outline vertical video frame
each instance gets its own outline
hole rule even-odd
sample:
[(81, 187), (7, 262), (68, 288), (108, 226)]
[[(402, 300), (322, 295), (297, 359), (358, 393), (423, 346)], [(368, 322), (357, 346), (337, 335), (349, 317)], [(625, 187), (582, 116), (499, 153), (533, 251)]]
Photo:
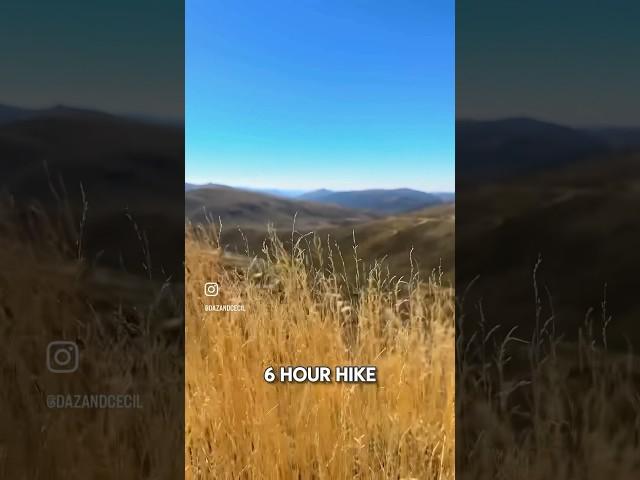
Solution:
[(185, 466), (187, 479), (258, 478), (453, 478), (454, 474), (454, 109), (454, 2), (245, 2), (241, 4), (187, 0), (186, 23), (185, 339)]

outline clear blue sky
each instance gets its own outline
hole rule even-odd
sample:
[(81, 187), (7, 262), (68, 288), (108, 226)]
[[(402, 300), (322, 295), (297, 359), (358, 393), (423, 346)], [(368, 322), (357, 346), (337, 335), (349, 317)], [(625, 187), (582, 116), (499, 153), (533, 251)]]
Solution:
[(424, 190), (454, 190), (454, 71), (454, 0), (397, 0), (393, 1), (317, 0), (264, 1), (186, 0), (186, 180), (195, 183), (213, 182), (239, 186), (307, 189), (320, 188), (347, 189), (408, 187)]

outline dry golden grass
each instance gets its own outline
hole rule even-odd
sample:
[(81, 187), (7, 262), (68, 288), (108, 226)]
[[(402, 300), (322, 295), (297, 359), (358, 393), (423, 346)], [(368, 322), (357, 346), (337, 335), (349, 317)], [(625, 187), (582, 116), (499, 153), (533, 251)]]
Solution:
[[(0, 363), (0, 478), (25, 479), (165, 479), (180, 478), (186, 471), (176, 457), (184, 448), (188, 479), (388, 478), (447, 479), (454, 478), (454, 448), (458, 443), (458, 477), (464, 479), (636, 479), (640, 466), (640, 357), (607, 352), (605, 329), (610, 319), (603, 304), (602, 325), (585, 330), (577, 344), (567, 345), (554, 338), (552, 319), (535, 318), (541, 329), (526, 345), (512, 336), (496, 343), (497, 333), (481, 331), (475, 338), (458, 337), (458, 397), (454, 398), (453, 294), (434, 279), (422, 281), (412, 274), (404, 282), (384, 276), (380, 267), (360, 268), (357, 279), (349, 283), (330, 259), (340, 255), (320, 254), (321, 244), (300, 241), (292, 256), (274, 241), (263, 257), (247, 271), (220, 267), (231, 263), (241, 268), (244, 260), (223, 258), (212, 236), (202, 229), (187, 236), (186, 351), (187, 368), (183, 398), (183, 353), (177, 332), (168, 337), (156, 327), (169, 311), (152, 299), (147, 308), (123, 304), (124, 294), (136, 297), (129, 277), (114, 274), (112, 291), (103, 281), (98, 292), (91, 291), (91, 271), (64, 219), (55, 220), (37, 210), (18, 218), (15, 206), (0, 201), (0, 334), (4, 342)], [(267, 365), (377, 365), (378, 385), (316, 384), (267, 384), (262, 377)], [(139, 410), (57, 410), (46, 407), (47, 393), (139, 393), (144, 407)], [(76, 375), (55, 375), (46, 370), (45, 354), (48, 341), (74, 339), (81, 347), (81, 363)], [(246, 312), (204, 313), (203, 282), (219, 280), (222, 291), (216, 302), (245, 304)], [(186, 403), (186, 433), (182, 430), (183, 399)], [(457, 441), (454, 436), (454, 399), (457, 410)], [(155, 288), (143, 281), (141, 291)]]
[[(324, 262), (319, 242), (310, 250), (297, 241), (293, 254), (286, 252), (275, 239), (265, 250), (265, 261), (259, 273), (246, 274), (221, 267), (220, 252), (212, 235), (202, 228), (188, 231), (186, 242), (186, 411), (185, 456), (187, 479), (346, 479), (393, 478), (450, 479), (454, 477), (454, 304), (451, 290), (440, 287), (434, 279), (421, 281), (414, 275), (402, 281), (383, 276), (377, 266), (356, 281), (357, 293), (348, 289), (332, 262)], [(268, 384), (262, 377), (268, 366), (321, 365), (332, 367), (349, 364), (378, 366), (378, 384)], [(217, 280), (222, 291), (214, 303), (243, 303), (246, 312), (204, 312), (203, 283)]]

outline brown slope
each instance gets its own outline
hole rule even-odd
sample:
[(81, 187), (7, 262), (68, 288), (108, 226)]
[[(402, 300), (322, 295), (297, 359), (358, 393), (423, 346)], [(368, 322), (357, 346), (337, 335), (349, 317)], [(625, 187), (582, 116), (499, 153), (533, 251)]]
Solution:
[(477, 294), (467, 297), (471, 302), (482, 298), (485, 317), (492, 323), (500, 324), (506, 329), (516, 325), (521, 336), (528, 338), (535, 321), (535, 310), (532, 274), (539, 254), (543, 260), (538, 270), (538, 281), (543, 303), (542, 322), (551, 315), (550, 298), (553, 303), (557, 331), (574, 338), (585, 321), (585, 315), (590, 308), (594, 309), (595, 330), (600, 331), (603, 317), (602, 302), (606, 298), (606, 314), (614, 316), (608, 327), (609, 343), (625, 349), (628, 338), (634, 344), (640, 344), (640, 329), (637, 325), (640, 304), (637, 300), (638, 280), (637, 267), (640, 263), (640, 228), (637, 217), (640, 200), (640, 154), (614, 154), (500, 185), (486, 185), (473, 192), (460, 193), (457, 199), (465, 213), (464, 224), (458, 224), (457, 253), (466, 261), (459, 265), (457, 278), (463, 285), (479, 274), (475, 287)]
[(265, 230), (270, 223), (275, 229), (290, 232), (295, 223), (296, 229), (307, 231), (330, 227), (349, 225), (373, 219), (374, 215), (331, 205), (326, 205), (310, 202), (285, 199), (265, 194), (223, 186), (217, 186), (188, 191), (185, 195), (185, 217), (195, 223), (211, 221), (217, 223), (221, 220), (223, 228), (249, 230)]
[[(79, 225), (83, 206), (82, 190), (88, 207), (83, 236), (83, 246), (87, 257), (94, 258), (100, 256), (101, 260), (114, 266), (125, 265), (127, 269), (141, 272), (145, 254), (141, 252), (148, 247), (156, 273), (163, 277), (171, 275), (176, 279), (182, 275), (183, 230), (182, 183), (176, 181), (175, 172), (183, 169), (184, 137), (183, 128), (141, 122), (100, 112), (58, 108), (28, 119), (0, 125), (0, 176), (3, 190), (11, 194), (20, 210), (36, 201), (55, 217), (62, 211), (72, 210), (74, 216), (73, 225)], [(144, 233), (149, 241), (146, 247), (138, 236)], [(52, 190), (66, 199), (59, 200)]]
[(385, 258), (385, 264), (393, 274), (406, 276), (411, 270), (411, 258), (424, 275), (441, 268), (445, 282), (452, 282), (454, 274), (455, 258), (454, 254), (455, 242), (454, 236), (455, 228), (455, 204), (445, 204), (405, 214), (395, 215), (350, 227), (323, 230), (319, 232), (323, 237), (329, 235), (335, 241), (346, 256), (353, 258), (354, 236), (358, 257), (368, 263)]
[(289, 247), (294, 215), (297, 211), (296, 232), (302, 234), (312, 231), (318, 234), (324, 242), (328, 239), (333, 249), (337, 244), (344, 257), (348, 274), (354, 273), (353, 249), (355, 233), (358, 257), (370, 266), (376, 260), (385, 259), (385, 264), (394, 275), (408, 276), (411, 271), (411, 257), (424, 275), (441, 266), (446, 282), (452, 281), (454, 266), (454, 227), (455, 217), (453, 204), (440, 205), (409, 213), (376, 218), (368, 214), (327, 205), (286, 200), (258, 193), (241, 191), (227, 187), (220, 187), (215, 189), (187, 192), (186, 199), (187, 216), (196, 222), (203, 221), (202, 204), (207, 201), (211, 213), (208, 220), (217, 223), (213, 212), (219, 213), (222, 220), (221, 245), (228, 251), (235, 251), (252, 255), (259, 254), (264, 240), (268, 236), (267, 227), (268, 219), (275, 224), (279, 236)]

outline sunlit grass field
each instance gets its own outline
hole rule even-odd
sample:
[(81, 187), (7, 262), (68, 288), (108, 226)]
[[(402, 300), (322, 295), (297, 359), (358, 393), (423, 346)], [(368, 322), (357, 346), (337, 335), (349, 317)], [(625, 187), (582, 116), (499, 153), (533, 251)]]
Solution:
[[(345, 262), (357, 261), (332, 251), (318, 239), (300, 238), (287, 250), (275, 237), (265, 244), (261, 262), (245, 268), (229, 268), (212, 232), (202, 227), (188, 229), (186, 240), (186, 401), (185, 464), (188, 479), (314, 479), (395, 478), (454, 479), (454, 375), (454, 302), (451, 289), (441, 286), (436, 275), (421, 278), (415, 271), (402, 278), (388, 276), (380, 264), (359, 268), (355, 279), (343, 276)], [(333, 368), (340, 365), (376, 365), (378, 384), (312, 383), (267, 383), (263, 377), (266, 367), (321, 365)], [(204, 303), (244, 304), (245, 312), (204, 312)], [(219, 282), (220, 294), (216, 297), (205, 297), (203, 285), (212, 281)]]
[[(314, 237), (298, 238), (292, 250), (272, 238), (258, 261), (221, 252), (211, 231), (195, 227), (186, 235), (186, 303), (185, 466), (187, 479), (384, 478), (410, 479), (454, 478), (454, 451), (458, 445), (458, 478), (469, 479), (635, 479), (640, 468), (640, 361), (636, 355), (608, 350), (606, 328), (612, 321), (604, 304), (589, 316), (578, 342), (569, 344), (554, 334), (554, 318), (539, 317), (540, 308), (531, 320), (541, 327), (531, 339), (480, 325), (473, 335), (464, 335), (464, 311), (459, 310), (458, 343), (454, 349), (454, 303), (452, 291), (433, 275), (421, 278), (415, 270), (403, 278), (388, 276), (383, 265), (356, 260), (358, 252), (340, 253)], [(1, 478), (175, 478), (184, 472), (175, 455), (182, 452), (183, 372), (181, 302), (161, 286), (93, 265), (81, 253), (74, 231), (66, 237), (54, 220), (35, 209), (29, 224), (17, 220), (13, 207), (3, 203), (0, 218), (0, 330), (5, 342), (0, 368), (4, 388), (1, 395), (0, 464)], [(378, 384), (268, 384), (263, 378), (265, 367), (288, 365), (375, 365), (378, 369)], [(132, 393), (141, 395), (141, 410), (62, 410), (48, 407), (47, 394)], [(72, 340), (80, 346), (79, 372), (62, 376), (47, 371), (45, 353), (50, 340)], [(245, 312), (204, 312), (204, 303), (242, 304)], [(208, 281), (220, 282), (219, 297), (205, 297), (203, 287)], [(344, 268), (350, 260), (360, 266)]]

